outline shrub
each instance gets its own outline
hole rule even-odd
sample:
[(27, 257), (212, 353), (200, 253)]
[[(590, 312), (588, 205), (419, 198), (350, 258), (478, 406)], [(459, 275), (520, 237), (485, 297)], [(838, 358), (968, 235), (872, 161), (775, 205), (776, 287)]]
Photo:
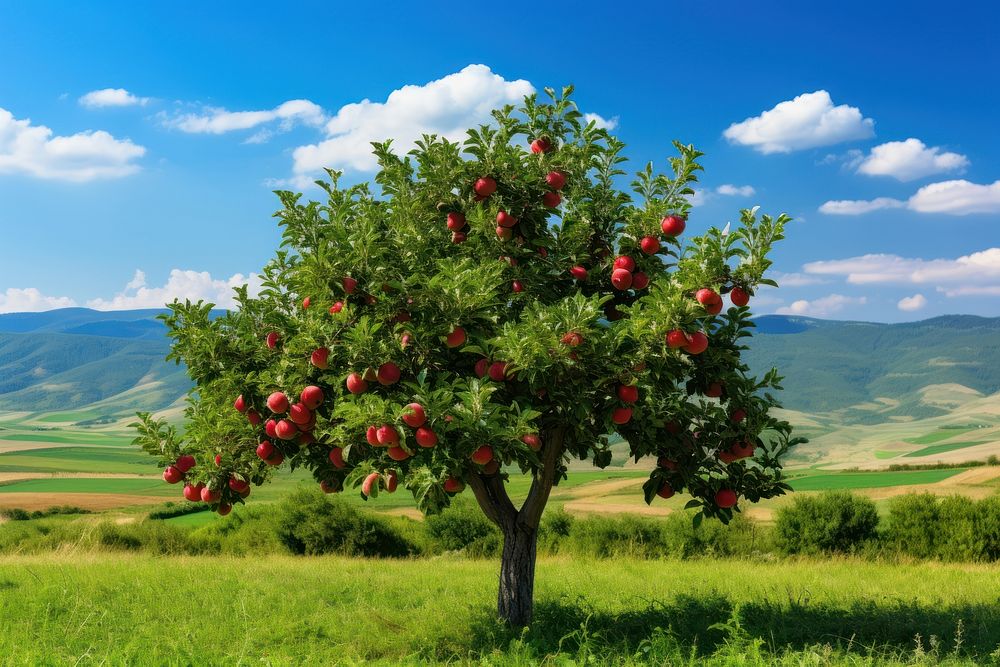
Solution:
[(926, 494), (908, 494), (896, 497), (890, 501), (886, 535), (890, 546), (899, 552), (919, 558), (931, 558), (937, 555), (941, 520), (937, 496)]
[(337, 497), (329, 498), (318, 490), (299, 488), (279, 505), (276, 518), (276, 530), (279, 541), (294, 554), (336, 554), (358, 556), (377, 556), (400, 557), (417, 553), (419, 548), (393, 530), (387, 521), (350, 507)]
[(832, 491), (816, 496), (804, 495), (794, 497), (791, 504), (779, 510), (775, 528), (775, 540), (779, 549), (787, 554), (857, 553), (876, 538), (879, 519), (876, 507), (870, 499), (841, 491)]
[(211, 509), (209, 505), (200, 503), (175, 504), (168, 502), (158, 509), (153, 510), (149, 512), (148, 518), (154, 520), (162, 520), (208, 511)]
[(424, 522), (432, 539), (445, 551), (457, 551), (464, 550), (468, 555), (485, 556), (495, 556), (499, 551), (501, 546), (498, 529), (473, 502), (466, 500), (459, 502), (453, 502), (451, 506), (440, 513), (427, 516)]

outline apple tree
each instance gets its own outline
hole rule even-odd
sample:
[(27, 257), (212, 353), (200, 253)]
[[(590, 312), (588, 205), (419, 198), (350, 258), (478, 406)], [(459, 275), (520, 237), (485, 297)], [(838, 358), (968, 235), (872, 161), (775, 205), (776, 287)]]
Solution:
[[(572, 460), (608, 467), (616, 445), (652, 468), (643, 487), (646, 503), (684, 492), (698, 516), (729, 520), (742, 504), (785, 493), (780, 459), (795, 442), (788, 424), (771, 416), (780, 379), (774, 370), (755, 378), (740, 359), (753, 327), (747, 304), (766, 278), (772, 244), (781, 239), (788, 219), (745, 210), (732, 230), (707, 229), (698, 237), (685, 233), (701, 152), (677, 142), (666, 175), (644, 166), (625, 191), (623, 144), (606, 130), (584, 121), (567, 90), (494, 111), (491, 124), (469, 130), (463, 143), (427, 134), (405, 156), (393, 152), (390, 142), (373, 144), (379, 167), (373, 182), (342, 186), (340, 173), (329, 171), (322, 204), (285, 191), (277, 193), (283, 207), (276, 215), (283, 230), (281, 246), (265, 268), (259, 294), (237, 289), (238, 307), (218, 317), (210, 303), (174, 302), (164, 319), (173, 342), (170, 358), (183, 363), (194, 381), (182, 435), (161, 420), (141, 414), (138, 442), (165, 464), (164, 479), (183, 484), (184, 496), (225, 514), (282, 466), (305, 467), (328, 494), (358, 487), (367, 499), (405, 487), (425, 514), (441, 511), (457, 493), (470, 492), (503, 536), (498, 615), (515, 626), (531, 620), (537, 529), (552, 488), (568, 475)], [(531, 479), (526, 498), (511, 498), (506, 484), (516, 474)]]

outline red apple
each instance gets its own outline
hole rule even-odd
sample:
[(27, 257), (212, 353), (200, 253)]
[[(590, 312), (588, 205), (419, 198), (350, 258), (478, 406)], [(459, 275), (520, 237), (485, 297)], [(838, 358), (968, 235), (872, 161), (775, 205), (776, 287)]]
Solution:
[(320, 347), (312, 352), (310, 360), (312, 365), (322, 370), (326, 370), (328, 367), (328, 358), (331, 351), (325, 347)]
[(572, 277), (579, 281), (586, 281), (588, 276), (588, 272), (586, 268), (579, 265), (577, 265), (572, 267), (569, 271)]
[(513, 292), (517, 293), (521, 293), (524, 289), (523, 285), (520, 281), (516, 280), (512, 282), (512, 288)]
[(631, 273), (636, 267), (635, 261), (630, 256), (619, 256), (614, 262), (613, 269), (623, 269)]
[(717, 382), (713, 382), (708, 385), (703, 394), (708, 397), (717, 398), (721, 397), (723, 391), (723, 387), (722, 383)]
[(183, 490), (183, 494), (186, 499), (191, 502), (200, 502), (202, 490), (205, 488), (203, 483), (199, 483), (195, 485), (187, 484)]
[(238, 412), (243, 413), (246, 411), (247, 407), (244, 397), (240, 394), (234, 402), (234, 407)]
[(429, 448), (435, 446), (438, 441), (437, 435), (429, 427), (421, 426), (415, 430), (415, 439), (418, 445), (422, 447)]
[(341, 312), (345, 304), (341, 301), (336, 301), (329, 309), (329, 314), (336, 314)]
[(280, 451), (276, 451), (271, 457), (265, 460), (266, 464), (273, 467), (279, 466), (284, 460), (284, 455)]
[(296, 403), (289, 408), (289, 419), (298, 426), (308, 425), (313, 417), (312, 413), (303, 403)]
[(174, 465), (179, 470), (183, 473), (187, 473), (190, 469), (194, 467), (196, 463), (195, 457), (191, 455), (180, 455)]
[(222, 458), (221, 454), (216, 454), (214, 458), (214, 462), (216, 467), (220, 467), (222, 463)]
[(377, 434), (379, 428), (373, 425), (367, 428), (366, 433), (366, 439), (368, 443), (372, 446), (376, 447), (380, 446)]
[(497, 224), (501, 227), (508, 228), (514, 227), (518, 221), (512, 214), (502, 210), (497, 213), (496, 220)]
[(300, 395), (300, 400), (308, 409), (313, 410), (317, 409), (324, 401), (324, 394), (322, 389), (317, 386), (311, 385), (304, 388)]
[(204, 487), (201, 492), (201, 498), (203, 502), (210, 503), (214, 503), (219, 501), (221, 497), (221, 493), (208, 487)]
[(664, 482), (661, 486), (659, 490), (657, 491), (657, 495), (662, 498), (667, 499), (673, 496), (675, 492), (673, 488), (669, 482)]
[(413, 428), (417, 428), (423, 425), (426, 421), (426, 416), (425, 411), (422, 405), (414, 402), (407, 405), (401, 418), (404, 423)]
[(691, 341), (688, 335), (680, 329), (674, 329), (667, 333), (666, 340), (668, 347), (673, 348), (680, 348), (689, 345)]
[(490, 363), (487, 358), (482, 358), (477, 361), (474, 367), (474, 372), (477, 377), (482, 378), (486, 377), (489, 369)]
[(266, 339), (266, 344), (269, 349), (275, 349), (280, 339), (280, 333), (272, 331), (267, 334)]
[(537, 247), (537, 253), (540, 257), (545, 258), (549, 257), (548, 256), (548, 249), (542, 246)]
[(539, 137), (531, 142), (530, 149), (532, 153), (536, 154), (549, 153), (552, 149), (552, 145), (550, 140), (546, 137)]
[(277, 422), (273, 419), (269, 419), (265, 425), (265, 431), (268, 437), (275, 438), (277, 437), (276, 430), (276, 426)]
[(627, 407), (618, 407), (613, 410), (612, 415), (612, 420), (615, 424), (622, 425), (629, 422), (632, 417), (632, 409)]
[(330, 481), (324, 480), (320, 482), (320, 487), (323, 492), (327, 494), (335, 493), (340, 491), (340, 485), (339, 481), (335, 480)]
[(553, 170), (548, 173), (545, 178), (547, 185), (556, 191), (560, 190), (565, 186), (566, 180), (566, 175), (562, 172)]
[(496, 229), (496, 233), (499, 238), (505, 241), (510, 241), (513, 237), (513, 231), (509, 228), (498, 226)]
[(409, 452), (397, 445), (389, 448), (387, 451), (388, 456), (395, 461), (401, 461), (405, 460), (411, 456)]
[(368, 390), (368, 384), (362, 376), (357, 373), (350, 373), (346, 380), (346, 386), (349, 392), (353, 394), (360, 394)]
[(466, 333), (463, 327), (455, 327), (447, 336), (445, 341), (448, 348), (454, 348), (464, 344), (466, 340)]
[(736, 306), (742, 307), (747, 305), (749, 303), (750, 297), (747, 291), (739, 287), (733, 287), (729, 294), (731, 302)]
[(684, 218), (676, 215), (671, 215), (661, 219), (661, 229), (664, 235), (669, 236), (677, 236), (684, 232), (686, 226), (686, 222)]
[(708, 306), (720, 301), (722, 300), (718, 293), (711, 289), (707, 288), (702, 288), (697, 291), (695, 295), (696, 300), (704, 306)]
[(731, 412), (730, 416), (730, 420), (734, 423), (739, 423), (743, 421), (746, 417), (746, 412), (743, 408), (738, 408)]
[(310, 307), (311, 303), (311, 297), (308, 297), (308, 296), (303, 299), (302, 304), (303, 309), (307, 309)]
[(611, 280), (612, 284), (616, 289), (624, 291), (631, 287), (633, 280), (633, 276), (631, 272), (622, 268), (613, 270)]
[(683, 349), (690, 354), (695, 355), (700, 354), (708, 348), (709, 342), (707, 336), (702, 332), (698, 331), (689, 335), (690, 341)]
[(335, 447), (330, 450), (328, 457), (331, 463), (338, 469), (343, 469), (346, 465), (343, 455), (343, 449), (339, 447)]
[(450, 493), (458, 493), (465, 489), (465, 484), (461, 481), (453, 477), (448, 477), (445, 481), (443, 487), (445, 492)]
[(631, 404), (635, 403), (639, 397), (639, 391), (637, 387), (633, 385), (619, 385), (617, 389), (617, 395), (624, 403)]
[(467, 239), (467, 234), (463, 232), (453, 232), (451, 237), (452, 243), (457, 244), (464, 243)]
[(542, 198), (542, 202), (545, 207), (550, 208), (556, 208), (560, 205), (561, 201), (561, 197), (559, 193), (550, 191), (543, 194)]
[(455, 231), (459, 231), (465, 227), (467, 223), (465, 215), (460, 212), (453, 212), (455, 211), (447, 213), (447, 221), (446, 225), (449, 230)]
[(376, 436), (380, 445), (385, 446), (396, 445), (399, 441), (399, 435), (395, 428), (392, 425), (384, 424), (377, 429)]
[(347, 294), (353, 294), (357, 287), (358, 281), (351, 277), (347, 276), (342, 279), (342, 284), (343, 288)]
[(488, 373), (490, 378), (494, 381), (500, 382), (506, 380), (506, 375), (507, 363), (500, 361), (496, 361), (489, 366)]
[(398, 479), (397, 475), (395, 471), (389, 471), (385, 476), (385, 480), (384, 480), (386, 491), (389, 493), (393, 493), (397, 489), (398, 483)]
[(293, 438), (298, 434), (299, 430), (295, 424), (295, 423), (287, 419), (282, 419), (276, 425), (276, 434), (279, 439), (285, 440), (289, 440)]
[(494, 454), (492, 448), (487, 445), (482, 445), (473, 452), (470, 458), (475, 463), (479, 465), (484, 465), (493, 459)]
[(247, 411), (246, 416), (248, 421), (251, 425), (256, 426), (260, 424), (262, 418), (256, 410), (251, 409)]
[(250, 484), (246, 481), (235, 477), (231, 477), (228, 482), (229, 488), (234, 492), (242, 495), (250, 490)]
[[(315, 443), (317, 441), (315, 436), (307, 430), (303, 430), (302, 433), (301, 431), (296, 439), (297, 444), (304, 446)], [(304, 425), (303, 429), (307, 429)]]
[(678, 469), (678, 464), (674, 461), (664, 456), (658, 457), (658, 465), (666, 470), (675, 471)]
[(376, 472), (373, 472), (366, 476), (362, 484), (362, 492), (366, 497), (370, 497), (373, 490), (377, 489), (378, 482), (380, 478), (380, 474)]
[(730, 451), (740, 459), (754, 456), (755, 448), (754, 444), (748, 441), (741, 441), (743, 442), (738, 442), (731, 446)]
[(285, 394), (279, 391), (280, 392), (273, 392), (268, 398), (266, 402), (269, 409), (276, 414), (286, 413), (289, 408), (289, 402)]
[(232, 509), (232, 505), (225, 503), (220, 503), (216, 510), (217, 513), (221, 516), (225, 516), (231, 513)]
[(381, 365), (377, 372), (377, 379), (380, 384), (385, 385), (392, 385), (399, 381), (401, 374), (400, 368), (394, 362), (388, 362)]
[(529, 446), (533, 450), (538, 452), (541, 448), (542, 444), (540, 439), (537, 434), (527, 434), (521, 437), (521, 441)]
[(731, 451), (727, 450), (723, 450), (718, 452), (718, 456), (719, 460), (726, 464), (734, 463), (739, 457)]
[(715, 494), (715, 503), (720, 508), (731, 508), (737, 504), (738, 498), (736, 492), (731, 489), (722, 489)]
[(652, 236), (644, 236), (640, 242), (640, 247), (643, 253), (650, 255), (654, 255), (659, 251), (660, 245), (660, 241), (656, 238)]
[(170, 484), (175, 484), (181, 481), (184, 476), (183, 472), (175, 466), (168, 466), (164, 471), (162, 476), (165, 481)]
[(482, 198), (488, 197), (496, 191), (497, 187), (496, 181), (490, 177), (482, 177), (475, 181), (473, 188), (475, 194)]
[(636, 290), (641, 290), (648, 287), (650, 280), (647, 274), (641, 271), (636, 271), (632, 277), (632, 288)]

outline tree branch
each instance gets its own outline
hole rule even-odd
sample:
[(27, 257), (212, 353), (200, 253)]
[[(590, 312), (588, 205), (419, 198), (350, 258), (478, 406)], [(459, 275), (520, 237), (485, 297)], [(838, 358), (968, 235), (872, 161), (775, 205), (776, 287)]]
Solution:
[(565, 428), (559, 427), (544, 434), (543, 444), (544, 448), (541, 473), (535, 476), (526, 499), (517, 517), (518, 524), (533, 530), (537, 528), (555, 480), (557, 467), (562, 459), (565, 447)]
[(478, 473), (474, 473), (468, 477), (468, 482), (480, 507), (486, 516), (504, 531), (511, 529), (515, 524), (518, 513), (507, 493), (503, 481), (498, 474), (489, 476)]

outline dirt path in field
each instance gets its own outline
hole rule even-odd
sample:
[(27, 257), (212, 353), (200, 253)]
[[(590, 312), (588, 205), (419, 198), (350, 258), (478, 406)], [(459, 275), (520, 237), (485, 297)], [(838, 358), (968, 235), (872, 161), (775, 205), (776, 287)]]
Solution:
[(55, 506), (69, 505), (97, 511), (137, 505), (161, 504), (166, 499), (162, 497), (118, 494), (62, 493), (57, 494), (45, 493), (13, 492), (11, 493), (0, 493), (0, 507), (18, 508), (30, 511), (44, 509)]
[(50, 473), (42, 472), (0, 472), (0, 483), (6, 482), (39, 479), (72, 478), (103, 479), (148, 479), (153, 482), (160, 477), (154, 474), (148, 475), (133, 473), (99, 473), (77, 472), (54, 472)]
[(118, 448), (122, 445), (101, 445), (85, 443), (49, 442), (25, 442), (5, 440), (0, 439), (0, 453), (10, 453), (43, 449), (68, 447), (77, 448)]

